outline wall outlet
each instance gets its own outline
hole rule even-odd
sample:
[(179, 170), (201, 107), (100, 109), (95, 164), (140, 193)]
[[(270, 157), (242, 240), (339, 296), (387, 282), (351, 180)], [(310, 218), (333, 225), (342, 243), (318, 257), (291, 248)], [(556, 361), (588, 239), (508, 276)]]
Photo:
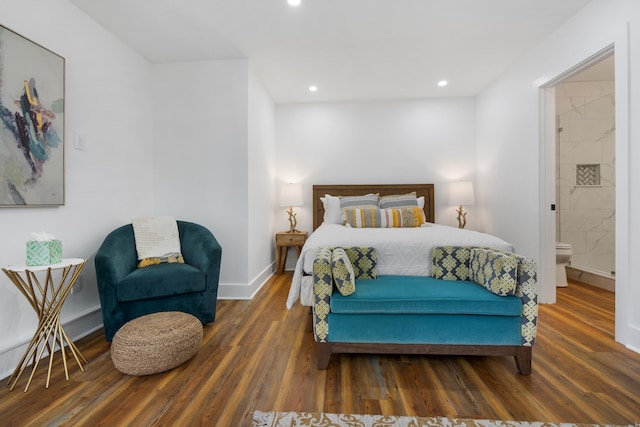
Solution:
[(82, 288), (82, 276), (78, 276), (78, 277), (72, 288), (70, 293), (73, 294), (79, 292)]

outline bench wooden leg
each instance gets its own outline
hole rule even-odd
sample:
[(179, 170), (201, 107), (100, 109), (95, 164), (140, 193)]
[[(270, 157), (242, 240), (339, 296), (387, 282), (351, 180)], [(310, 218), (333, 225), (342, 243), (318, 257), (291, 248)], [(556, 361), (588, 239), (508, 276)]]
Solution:
[(331, 355), (331, 346), (329, 343), (317, 342), (317, 365), (318, 369), (325, 370), (328, 368), (329, 363)]
[(525, 375), (530, 375), (532, 371), (532, 346), (521, 346), (516, 351), (515, 359), (517, 368), (520, 374)]

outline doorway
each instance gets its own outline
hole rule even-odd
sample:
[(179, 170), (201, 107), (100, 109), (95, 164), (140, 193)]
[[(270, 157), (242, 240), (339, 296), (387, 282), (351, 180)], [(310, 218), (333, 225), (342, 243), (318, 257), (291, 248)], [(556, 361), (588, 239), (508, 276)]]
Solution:
[[(583, 61), (539, 85), (540, 127), (540, 169), (539, 173), (541, 209), (539, 219), (540, 233), (540, 247), (538, 271), (538, 280), (541, 285), (539, 289), (539, 300), (543, 303), (556, 303), (556, 245), (559, 240), (557, 206), (560, 194), (556, 178), (559, 174), (556, 158), (559, 123), (556, 111), (556, 88), (606, 59), (614, 56), (614, 45), (611, 44)], [(627, 167), (622, 156), (628, 155), (628, 135), (623, 127), (616, 130), (616, 150), (619, 161), (616, 165), (616, 208), (615, 213), (616, 233), (616, 259), (615, 263), (616, 279), (619, 292), (621, 283), (626, 283), (627, 262), (623, 256), (626, 251), (621, 251), (620, 247), (628, 247), (628, 238), (621, 232), (626, 230), (628, 206), (627, 199), (619, 196), (627, 191), (629, 176)], [(623, 68), (616, 67), (615, 97), (618, 107), (615, 113), (617, 122), (621, 119), (625, 124), (628, 111), (625, 104), (628, 100), (626, 80), (620, 80), (620, 76), (627, 76)], [(616, 292), (616, 301), (621, 294)]]
[(615, 80), (614, 57), (613, 53), (559, 82), (554, 86), (557, 130), (555, 156), (556, 210), (556, 241), (570, 245), (573, 255), (565, 268), (568, 278), (610, 290), (615, 291), (615, 96)]

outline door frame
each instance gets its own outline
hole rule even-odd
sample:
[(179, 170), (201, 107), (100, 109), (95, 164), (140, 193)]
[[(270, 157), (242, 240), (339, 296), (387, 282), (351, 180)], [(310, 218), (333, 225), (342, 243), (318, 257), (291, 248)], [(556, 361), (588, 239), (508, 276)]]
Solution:
[(555, 158), (556, 131), (555, 92), (554, 87), (577, 73), (610, 56), (615, 54), (616, 140), (615, 144), (616, 166), (616, 256), (615, 340), (627, 345), (634, 340), (635, 336), (628, 323), (631, 311), (629, 280), (631, 267), (629, 258), (630, 248), (630, 195), (629, 191), (630, 183), (630, 122), (629, 117), (630, 79), (628, 44), (623, 42), (611, 44), (552, 79), (539, 85), (540, 141), (539, 147), (540, 163), (539, 180), (540, 196), (540, 266), (538, 273), (541, 285), (540, 294), (545, 302), (556, 303), (555, 264), (556, 218), (555, 211), (551, 211), (550, 206), (556, 203), (555, 181), (556, 177)]

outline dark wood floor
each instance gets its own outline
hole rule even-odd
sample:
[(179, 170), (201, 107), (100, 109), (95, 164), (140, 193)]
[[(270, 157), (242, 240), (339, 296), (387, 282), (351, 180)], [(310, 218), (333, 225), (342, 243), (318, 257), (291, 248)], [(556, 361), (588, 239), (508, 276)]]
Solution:
[(640, 356), (614, 342), (614, 295), (603, 290), (573, 283), (568, 288), (558, 289), (558, 304), (541, 306), (538, 339), (534, 347), (532, 376), (518, 375), (512, 357), (369, 356), (333, 356), (328, 371), (318, 371), (315, 366), (315, 350), (308, 308), (298, 306), (288, 312), (284, 306), (291, 275), (273, 277), (253, 301), (219, 301), (217, 321), (205, 327), (203, 346), (191, 361), (169, 372), (146, 377), (133, 377), (121, 374), (111, 364), (109, 349), (102, 332), (97, 332), (79, 341), (78, 345), (90, 362), (83, 373), (72, 365), (73, 377), (65, 382), (60, 365), (49, 389), (44, 388), (45, 370), (39, 370), (28, 392), (22, 393), (26, 380), (21, 380), (16, 391), (0, 388), (0, 425), (5, 426), (122, 426), (126, 425), (145, 426), (249, 426), (252, 410), (301, 411), (462, 417), (484, 419), (627, 424), (640, 421)]

